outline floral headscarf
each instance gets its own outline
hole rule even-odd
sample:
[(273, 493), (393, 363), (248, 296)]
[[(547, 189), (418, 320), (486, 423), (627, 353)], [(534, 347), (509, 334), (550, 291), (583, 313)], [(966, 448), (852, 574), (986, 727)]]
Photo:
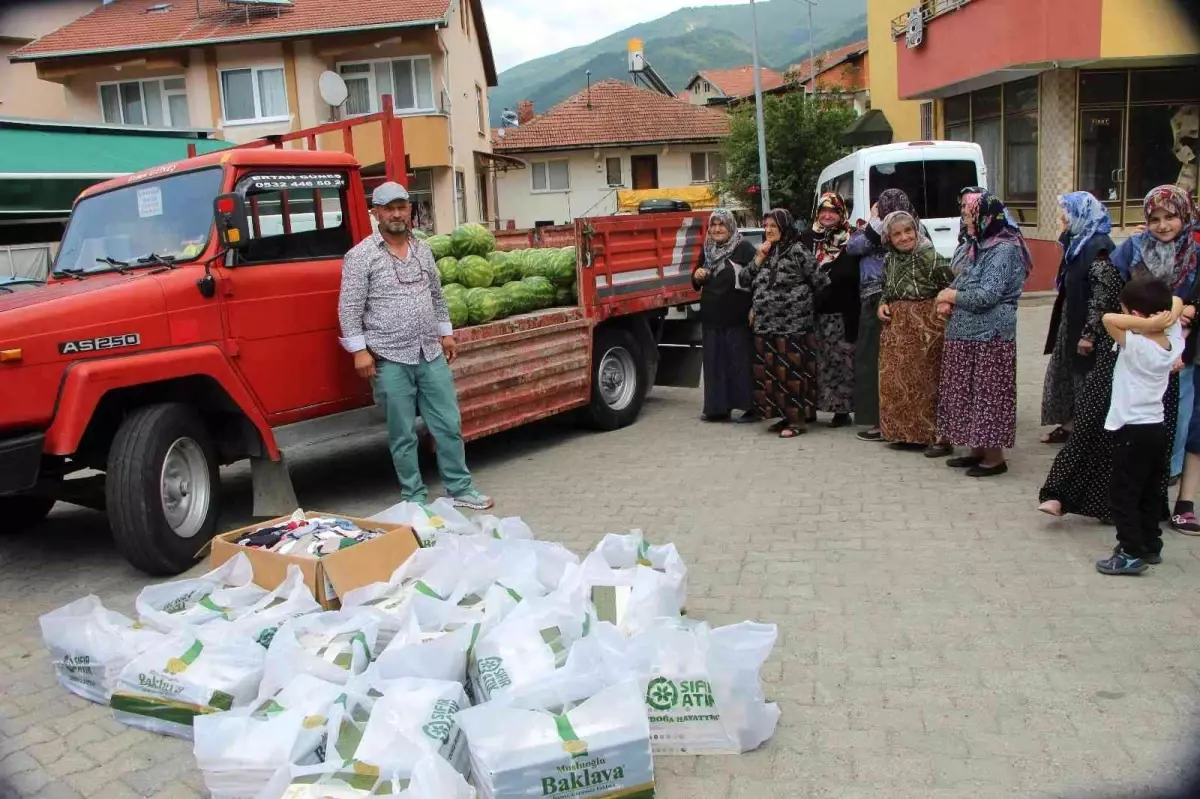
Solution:
[(1194, 225), (1194, 205), (1189, 194), (1179, 187), (1172, 185), (1163, 185), (1154, 189), (1145, 196), (1144, 210), (1147, 221), (1156, 211), (1165, 211), (1179, 217), (1183, 223), (1178, 236), (1170, 242), (1162, 242), (1147, 231), (1137, 235), (1136, 247), (1141, 262), (1152, 275), (1168, 283), (1173, 289), (1177, 289), (1195, 272), (1197, 265), (1196, 246), (1192, 237)]
[(771, 210), (766, 214), (764, 219), (771, 219), (776, 224), (780, 231), (780, 239), (771, 245), (768, 257), (768, 262), (770, 269), (769, 285), (774, 285), (778, 269), (778, 258), (792, 249), (798, 241), (794, 218), (789, 210), (782, 208), (776, 208)]
[(732, 212), (727, 209), (720, 208), (713, 211), (709, 220), (710, 231), (713, 223), (718, 222), (724, 224), (730, 235), (727, 241), (718, 243), (710, 235), (705, 238), (704, 249), (705, 263), (708, 269), (714, 274), (718, 273), (728, 265), (728, 259), (741, 243), (743, 238)]
[[(960, 232), (960, 240), (968, 242), (971, 259), (976, 259), (979, 248), (999, 243), (1009, 243), (1017, 245), (1021, 251), (1027, 273), (1032, 270), (1033, 261), (1031, 252), (1023, 236), (1013, 222), (1003, 202), (989, 192), (984, 191), (979, 193), (972, 192), (962, 195), (962, 206), (964, 223)], [(974, 225), (976, 231), (973, 236), (967, 229), (966, 220), (970, 220)]]
[[(878, 212), (880, 220), (886, 220), (888, 216), (896, 212), (905, 212), (919, 223), (919, 219), (910, 199), (904, 191), (894, 188), (883, 191), (879, 196), (877, 202)], [(916, 229), (920, 230), (919, 224)]]
[[(905, 210), (898, 210), (890, 213), (884, 217), (881, 228), (883, 242), (888, 251), (900, 255), (910, 255), (926, 247), (933, 247), (932, 243), (926, 235), (915, 214)], [(892, 245), (890, 239), (891, 229), (897, 224), (903, 222), (911, 224), (918, 237), (914, 249), (908, 253), (901, 252)]]
[(1108, 209), (1090, 193), (1085, 191), (1077, 191), (1059, 196), (1059, 205), (1067, 218), (1070, 241), (1066, 254), (1068, 260), (1074, 259), (1094, 235), (1111, 233), (1112, 225)]
[[(887, 252), (886, 257), (887, 268), (891, 273), (908, 274), (928, 273), (937, 263), (939, 256), (932, 242), (926, 235), (915, 214), (902, 210), (890, 213), (883, 219), (881, 231), (883, 241)], [(913, 249), (906, 252), (899, 250), (892, 245), (890, 238), (892, 228), (901, 223), (912, 225), (917, 237)]]
[[(844, 200), (833, 191), (822, 194), (817, 204), (812, 230), (816, 234), (814, 252), (819, 265), (829, 264), (839, 257), (848, 242), (852, 232), (848, 219), (848, 210)], [(820, 223), (819, 217), (821, 210), (832, 210), (838, 213), (838, 224), (826, 228)]]

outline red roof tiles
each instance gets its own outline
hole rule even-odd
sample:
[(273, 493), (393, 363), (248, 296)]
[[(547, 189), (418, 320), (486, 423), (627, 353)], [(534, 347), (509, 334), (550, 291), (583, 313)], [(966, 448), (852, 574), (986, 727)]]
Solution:
[[(697, 74), (707, 80), (723, 94), (728, 97), (740, 97), (754, 92), (754, 72), (752, 64), (728, 69), (716, 70), (703, 70)], [(760, 67), (760, 83), (763, 90), (775, 88), (784, 84), (786, 80), (784, 76), (777, 72), (765, 67)]]
[[(816, 72), (818, 76), (850, 58), (868, 50), (868, 40), (862, 40), (831, 50), (816, 54), (817, 66)], [(788, 79), (803, 83), (809, 80), (810, 61), (806, 59), (787, 68)]]
[(593, 84), (589, 93), (585, 90), (569, 98), (524, 126), (504, 129), (504, 137), (496, 139), (495, 150), (503, 152), (511, 152), (668, 142), (711, 141), (723, 138), (729, 133), (728, 117), (722, 112), (695, 105), (617, 80), (609, 79)]
[[(443, 19), (448, 12), (450, 0), (406, 0), (399, 2), (328, 0), (297, 0), (289, 7), (250, 7), (250, 19), (247, 23), (247, 5), (229, 5), (219, 0), (198, 0), (200, 12), (197, 16), (197, 0), (115, 0), (18, 50), (13, 55), (14, 60), (28, 60), (128, 50), (189, 46), (204, 43), (291, 37), (356, 29), (400, 27)], [(168, 11), (149, 11), (153, 7), (168, 5)]]

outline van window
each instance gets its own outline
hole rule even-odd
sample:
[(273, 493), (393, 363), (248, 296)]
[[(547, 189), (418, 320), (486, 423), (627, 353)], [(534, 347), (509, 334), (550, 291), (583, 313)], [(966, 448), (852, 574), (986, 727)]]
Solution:
[(821, 195), (828, 192), (833, 192), (837, 194), (849, 204), (852, 204), (853, 198), (853, 189), (854, 175), (852, 171), (836, 176), (820, 185), (820, 191)]
[(870, 169), (868, 186), (870, 202), (873, 206), (883, 191), (894, 188), (904, 191), (913, 203), (915, 210), (922, 219), (959, 217), (958, 195), (961, 189), (979, 184), (975, 162), (967, 160), (928, 160), (873, 165)]

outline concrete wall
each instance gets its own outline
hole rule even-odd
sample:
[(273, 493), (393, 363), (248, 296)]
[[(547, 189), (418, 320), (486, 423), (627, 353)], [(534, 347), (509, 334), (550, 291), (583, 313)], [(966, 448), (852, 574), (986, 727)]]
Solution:
[(0, 115), (4, 116), (66, 120), (74, 117), (66, 93), (60, 85), (39, 81), (35, 66), (31, 64), (11, 64), (6, 57), (27, 42), (49, 33), (88, 13), (101, 5), (100, 0), (9, 0), (0, 4)]
[[(654, 154), (658, 156), (659, 188), (692, 187), (691, 174), (691, 153), (698, 151), (718, 152), (721, 145), (715, 144), (661, 147), (607, 148), (551, 153), (522, 153), (514, 155), (527, 162), (562, 159), (569, 160), (570, 189), (566, 191), (542, 192), (532, 191), (532, 169), (511, 170), (499, 175), (499, 215), (502, 220), (513, 220), (518, 228), (533, 227), (536, 222), (543, 221), (564, 224), (577, 217), (609, 215), (616, 212), (616, 189), (632, 188), (631, 155)], [(607, 183), (606, 160), (610, 157), (621, 157), (624, 186), (611, 188)]]
[(898, 59), (896, 45), (891, 34), (891, 20), (909, 10), (914, 5), (913, 0), (869, 0), (867, 5), (870, 64), (870, 82), (871, 108), (882, 110), (893, 130), (895, 142), (921, 139), (920, 103), (900, 99), (898, 81)]
[[(463, 171), (465, 180), (467, 217), (458, 222), (481, 222), (478, 184), (475, 152), (491, 153), (487, 84), (480, 47), (477, 20), (469, 17), (464, 30), (462, 14), (469, 13), (469, 4), (463, 0), (455, 0), (449, 26), (439, 33), (445, 49), (449, 52), (447, 91), (451, 116), (451, 170), (439, 181), (435, 172), (435, 208), (439, 209), (439, 226), (444, 225), (444, 197), (454, 201), (454, 171)], [(483, 123), (481, 129), (476, 94), (477, 85), (483, 92)], [(486, 188), (491, 208), (492, 185), (489, 177)], [(494, 207), (489, 215), (494, 219), (496, 215)]]

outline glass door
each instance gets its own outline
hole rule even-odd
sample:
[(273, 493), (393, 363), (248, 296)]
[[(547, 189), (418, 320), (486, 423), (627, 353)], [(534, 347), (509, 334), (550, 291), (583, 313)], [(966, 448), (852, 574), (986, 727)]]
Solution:
[(1080, 111), (1079, 135), (1078, 189), (1092, 194), (1109, 208), (1115, 226), (1124, 225), (1122, 215), (1126, 172), (1124, 159), (1125, 147), (1125, 112), (1121, 109), (1086, 109)]

